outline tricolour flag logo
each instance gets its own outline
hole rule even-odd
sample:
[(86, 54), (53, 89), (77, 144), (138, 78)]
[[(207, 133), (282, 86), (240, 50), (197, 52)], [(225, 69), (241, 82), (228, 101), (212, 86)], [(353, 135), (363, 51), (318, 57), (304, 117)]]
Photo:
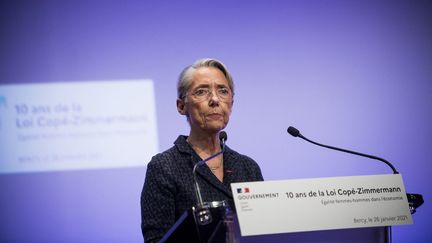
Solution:
[(249, 193), (250, 191), (251, 190), (247, 187), (243, 187), (245, 188), (237, 188), (237, 193)]

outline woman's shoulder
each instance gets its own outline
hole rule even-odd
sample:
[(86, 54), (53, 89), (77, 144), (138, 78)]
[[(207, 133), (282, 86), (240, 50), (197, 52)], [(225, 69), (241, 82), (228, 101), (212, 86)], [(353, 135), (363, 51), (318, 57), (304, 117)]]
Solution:
[(174, 157), (175, 159), (176, 155), (176, 151), (175, 146), (174, 146), (170, 148), (153, 156), (150, 162), (151, 163), (155, 164), (162, 163), (171, 162)]
[(235, 159), (237, 161), (241, 161), (247, 163), (257, 164), (255, 160), (248, 156), (249, 155), (242, 154), (228, 147), (226, 149), (228, 154), (230, 158)]
[(261, 169), (258, 163), (253, 159), (247, 155), (242, 154), (234, 150), (228, 148), (227, 151), (231, 166), (233, 169), (239, 171), (240, 174), (245, 174), (247, 178), (242, 180), (249, 181), (259, 181), (263, 180), (263, 177), (261, 173)]
[(157, 173), (167, 175), (177, 175), (185, 173), (192, 169), (190, 158), (190, 154), (184, 153), (179, 150), (177, 146), (174, 146), (166, 150), (153, 156), (151, 160), (147, 166), (147, 170)]

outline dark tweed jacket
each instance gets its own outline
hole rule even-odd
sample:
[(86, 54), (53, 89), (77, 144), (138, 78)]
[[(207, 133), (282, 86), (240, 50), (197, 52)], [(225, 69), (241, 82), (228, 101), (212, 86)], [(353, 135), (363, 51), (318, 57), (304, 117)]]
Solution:
[[(186, 141), (187, 136), (179, 136), (175, 142), (173, 147), (168, 150), (153, 157), (147, 168), (145, 181), (141, 196), (142, 230), (143, 235), (146, 242), (152, 242), (161, 239), (183, 212), (197, 204), (194, 189), (192, 171), (194, 164), (201, 160), (191, 147)], [(263, 179), (260, 168), (254, 160), (231, 149), (227, 146), (223, 155), (224, 163), (224, 178), (222, 183), (218, 180), (207, 166), (201, 166), (197, 168), (197, 179), (202, 193), (202, 197), (205, 202), (226, 200), (233, 206), (233, 197), (231, 191), (230, 184), (235, 182), (262, 181)]]

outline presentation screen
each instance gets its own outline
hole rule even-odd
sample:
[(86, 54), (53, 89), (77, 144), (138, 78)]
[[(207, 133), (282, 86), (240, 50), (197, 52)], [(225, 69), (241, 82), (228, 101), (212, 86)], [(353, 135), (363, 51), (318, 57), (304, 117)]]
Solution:
[(81, 82), (4, 85), (0, 87), (0, 108), (1, 112), (0, 123), (0, 146), (2, 151), (0, 158), (0, 173), (71, 170), (81, 169), (144, 166), (158, 150), (154, 92), (152, 80), (119, 80), (117, 81), (93, 81)]

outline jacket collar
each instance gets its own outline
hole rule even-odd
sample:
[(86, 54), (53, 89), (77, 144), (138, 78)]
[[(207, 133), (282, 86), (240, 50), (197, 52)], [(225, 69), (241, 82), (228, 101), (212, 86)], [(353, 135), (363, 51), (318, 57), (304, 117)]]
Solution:
[(194, 154), (194, 152), (192, 148), (188, 142), (185, 140), (189, 137), (187, 136), (181, 135), (175, 140), (174, 144), (177, 148), (179, 151), (179, 152), (183, 153)]
[[(213, 174), (210, 169), (206, 166), (199, 166), (196, 170), (197, 174), (212, 185), (225, 193), (227, 196), (232, 197), (232, 194), (229, 183), (228, 184), (220, 182)], [(190, 144), (186, 140), (188, 136), (180, 135), (174, 143), (180, 153), (190, 154), (191, 158), (190, 162), (192, 167), (201, 160), (201, 159), (192, 148)], [(225, 150), (223, 154), (224, 160), (224, 182), (229, 180), (231, 176), (227, 171), (231, 173), (233, 165), (231, 164), (233, 153), (231, 149), (227, 146), (225, 146)]]

